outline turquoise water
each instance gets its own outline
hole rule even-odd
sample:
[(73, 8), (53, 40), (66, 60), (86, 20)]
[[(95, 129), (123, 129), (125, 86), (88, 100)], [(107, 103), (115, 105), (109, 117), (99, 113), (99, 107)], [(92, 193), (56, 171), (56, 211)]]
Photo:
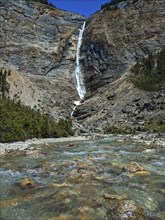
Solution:
[[(164, 151), (163, 147), (153, 146), (145, 146), (127, 141), (121, 141), (114, 137), (104, 138), (105, 139), (66, 143), (58, 143), (47, 145), (33, 145), (33, 149), (22, 152), (11, 153), (1, 157), (1, 167), (0, 171), (1, 185), (1, 219), (5, 220), (9, 219), (14, 220), (20, 219), (31, 220), (52, 220), (61, 219), (65, 220), (70, 219), (84, 220), (135, 219), (140, 219), (138, 216), (134, 219), (133, 214), (127, 213), (120, 218), (117, 212), (117, 207), (125, 207), (126, 201), (135, 201), (137, 209), (142, 208), (144, 214), (141, 219), (162, 219), (165, 212), (164, 198), (165, 190), (165, 164)], [(136, 162), (145, 169), (148, 173), (130, 173), (122, 171), (122, 167), (131, 162)], [(26, 177), (32, 178), (35, 183), (34, 187), (21, 188), (18, 183)], [(111, 195), (109, 199), (105, 198), (105, 194)], [(120, 198), (111, 198), (113, 195), (122, 197)], [(146, 152), (144, 148), (150, 149)]]

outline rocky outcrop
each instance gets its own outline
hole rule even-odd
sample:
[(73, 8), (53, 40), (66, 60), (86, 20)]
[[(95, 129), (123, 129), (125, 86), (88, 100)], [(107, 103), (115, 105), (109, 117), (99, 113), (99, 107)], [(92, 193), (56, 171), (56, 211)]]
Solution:
[(121, 77), (113, 82), (101, 87), (89, 98), (82, 105), (77, 107), (76, 115), (77, 121), (93, 132), (102, 132), (107, 129), (108, 132), (113, 133), (115, 132), (120, 133), (133, 133), (136, 131), (140, 132), (145, 130), (145, 126), (151, 123), (155, 123), (155, 132), (156, 130), (156, 126), (160, 123), (164, 124), (165, 112), (165, 94), (163, 91), (151, 92), (147, 92), (134, 87), (134, 86), (129, 79), (130, 75), (130, 71), (126, 71)]
[(1, 68), (11, 68), (12, 74), (7, 78), (11, 86), (10, 87), (9, 96), (19, 99), (25, 104), (40, 109), (56, 118), (60, 117), (70, 117), (72, 109), (73, 101), (78, 99), (74, 78), (75, 60), (76, 50), (79, 28), (83, 23), (85, 19), (83, 16), (69, 12), (60, 10), (53, 7), (32, 1), (14, 0), (0, 0), (0, 6), (1, 8), (0, 13), (1, 39), (0, 48), (1, 58), (0, 62)]
[(86, 84), (88, 92), (96, 91), (98, 88), (117, 79), (131, 66), (137, 62), (137, 60), (147, 55), (149, 51), (154, 53), (164, 47), (165, 47), (165, 35), (164, 28), (165, 24), (164, 9), (164, 0), (157, 1), (155, 0), (147, 0), (149, 1), (142, 0), (134, 1), (129, 0), (121, 2), (118, 6), (118, 9), (113, 9), (105, 8), (91, 16), (87, 22), (86, 29), (84, 34), (82, 50), (82, 62), (86, 80)]

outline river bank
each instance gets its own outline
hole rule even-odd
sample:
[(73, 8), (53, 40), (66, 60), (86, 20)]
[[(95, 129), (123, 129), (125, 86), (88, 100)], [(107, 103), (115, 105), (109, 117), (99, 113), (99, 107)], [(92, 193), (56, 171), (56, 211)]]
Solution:
[(97, 134), (92, 134), (89, 136), (77, 136), (71, 137), (51, 138), (44, 138), (38, 139), (36, 138), (27, 140), (23, 142), (23, 141), (16, 142), (10, 143), (0, 143), (0, 155), (3, 155), (11, 152), (12, 151), (18, 151), (16, 150), (22, 151), (26, 149), (30, 149), (32, 145), (45, 145), (55, 143), (71, 142), (78, 141), (83, 141), (91, 139), (97, 139), (109, 137), (111, 136), (116, 138), (119, 142), (127, 141), (131, 141), (135, 143), (139, 143), (145, 145), (149, 145), (153, 146), (154, 145), (161, 146), (165, 147), (165, 135), (156, 133), (149, 134), (147, 133), (139, 133), (141, 134), (131, 135), (119, 135), (113, 134), (109, 135)]
[(0, 155), (3, 155), (8, 153), (12, 151), (16, 151), (17, 150), (22, 151), (26, 149), (31, 147), (33, 145), (43, 145), (55, 143), (67, 142), (78, 141), (88, 140), (90, 138), (83, 136), (78, 136), (74, 137), (70, 137), (52, 138), (46, 138), (36, 139), (38, 138), (31, 139), (24, 141), (15, 142), (11, 143), (0, 143)]

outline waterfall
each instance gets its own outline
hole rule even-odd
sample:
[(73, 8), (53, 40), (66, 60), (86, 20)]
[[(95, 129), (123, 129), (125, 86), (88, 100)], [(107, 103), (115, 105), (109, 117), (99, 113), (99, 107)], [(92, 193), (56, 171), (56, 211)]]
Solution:
[(86, 93), (86, 91), (83, 78), (83, 74), (81, 72), (79, 57), (80, 57), (80, 51), (82, 40), (83, 33), (85, 28), (85, 22), (84, 22), (82, 27), (83, 28), (79, 30), (79, 34), (77, 47), (76, 56), (76, 66), (75, 71), (76, 83), (76, 87), (81, 101), (83, 99)]
[(80, 100), (79, 101), (75, 101), (74, 104), (74, 108), (73, 108), (71, 113), (71, 117), (74, 117), (74, 113), (77, 107), (77, 106), (81, 105), (81, 101), (84, 99), (86, 92), (85, 86), (83, 78), (83, 74), (81, 73), (80, 62), (79, 60), (80, 56), (80, 51), (82, 40), (83, 33), (85, 28), (85, 23), (84, 21), (82, 28), (83, 29), (79, 29), (79, 34), (77, 47), (76, 56), (76, 66), (75, 70), (76, 84), (76, 88), (78, 92), (78, 94), (80, 98)]

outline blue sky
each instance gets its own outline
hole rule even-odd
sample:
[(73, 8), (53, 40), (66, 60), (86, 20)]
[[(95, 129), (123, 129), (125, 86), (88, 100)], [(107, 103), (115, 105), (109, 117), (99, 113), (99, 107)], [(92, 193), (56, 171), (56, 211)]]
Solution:
[(49, 0), (49, 2), (53, 4), (58, 8), (66, 10), (77, 13), (81, 14), (87, 17), (88, 17), (95, 12), (100, 9), (101, 5), (107, 2), (110, 2), (110, 0)]

